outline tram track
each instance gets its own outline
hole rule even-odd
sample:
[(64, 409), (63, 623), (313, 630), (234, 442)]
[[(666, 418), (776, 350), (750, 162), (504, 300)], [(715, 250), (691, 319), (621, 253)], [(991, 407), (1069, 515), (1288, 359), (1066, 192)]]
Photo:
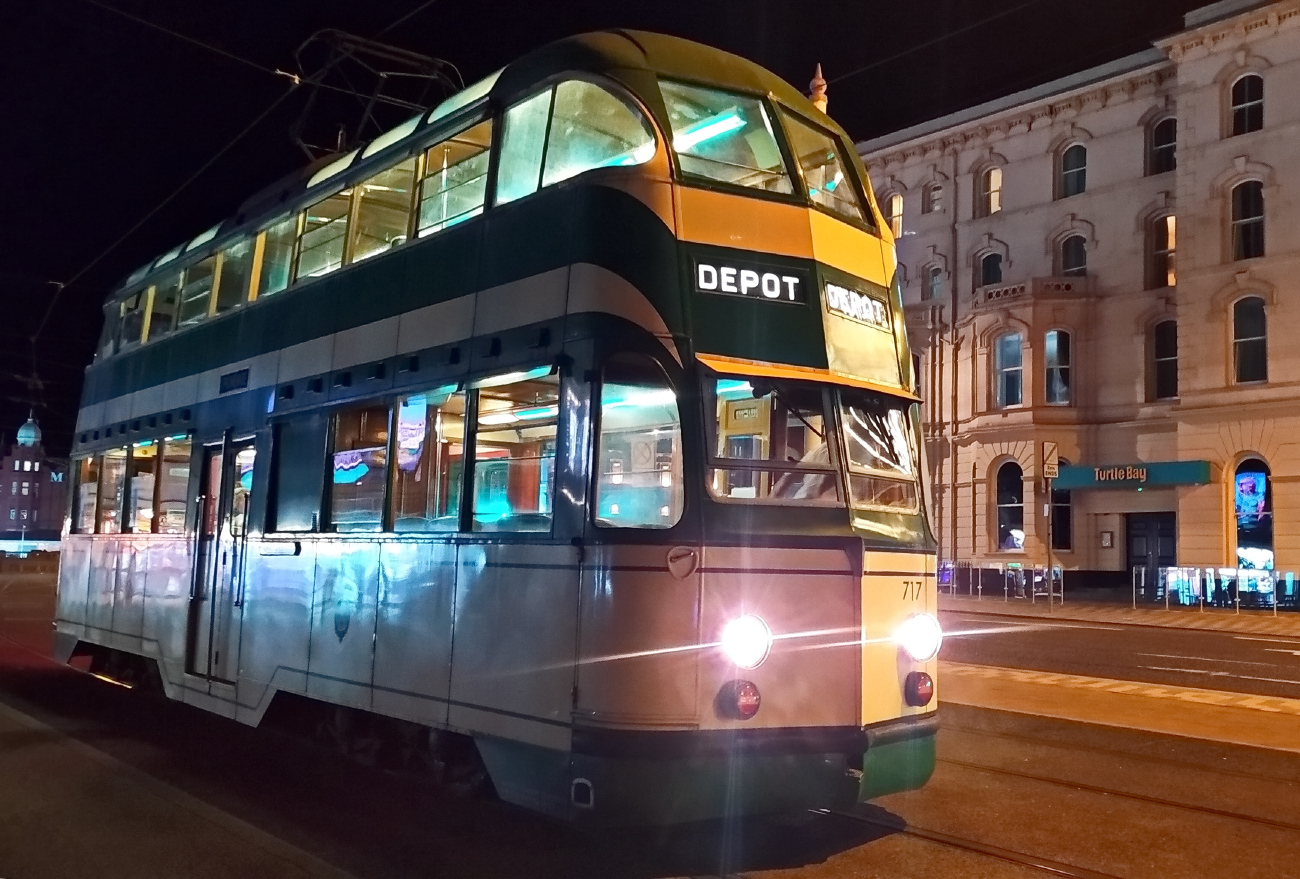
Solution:
[(890, 819), (848, 812), (829, 810), (816, 810), (817, 814), (887, 830), (937, 845), (981, 855), (1036, 870), (1049, 875), (1074, 879), (1124, 879), (1116, 875), (1058, 861), (1052, 859), (930, 829), (913, 826), (900, 819)]

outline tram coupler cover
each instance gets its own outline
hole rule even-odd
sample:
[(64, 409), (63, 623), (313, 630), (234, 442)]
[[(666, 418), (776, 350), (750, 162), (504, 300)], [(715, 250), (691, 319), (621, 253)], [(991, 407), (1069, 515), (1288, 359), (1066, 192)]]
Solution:
[(858, 792), (858, 802), (865, 802), (888, 794), (922, 788), (933, 774), (936, 758), (937, 718), (931, 713), (911, 721), (868, 730), (868, 748), (864, 755), (861, 781)]

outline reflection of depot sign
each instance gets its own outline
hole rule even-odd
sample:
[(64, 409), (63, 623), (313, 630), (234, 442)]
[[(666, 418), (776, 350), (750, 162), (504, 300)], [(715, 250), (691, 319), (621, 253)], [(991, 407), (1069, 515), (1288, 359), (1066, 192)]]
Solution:
[(825, 285), (825, 297), (827, 306), (831, 311), (852, 319), (883, 329), (889, 329), (889, 318), (885, 303), (873, 297), (827, 281)]
[(785, 302), (806, 302), (805, 279), (801, 273), (760, 267), (748, 267), (696, 260), (694, 268), (695, 289), (700, 292), (720, 293)]
[(1147, 469), (1143, 467), (1122, 466), (1106, 468), (1094, 468), (1094, 479), (1099, 483), (1118, 481), (1134, 481), (1143, 483), (1147, 481)]

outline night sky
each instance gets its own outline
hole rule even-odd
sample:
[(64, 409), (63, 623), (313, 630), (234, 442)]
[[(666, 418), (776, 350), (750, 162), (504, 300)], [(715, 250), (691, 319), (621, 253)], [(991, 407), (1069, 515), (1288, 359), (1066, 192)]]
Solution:
[[(232, 214), (246, 197), (308, 161), (289, 135), (309, 92), (273, 70), (295, 71), (294, 49), (319, 29), (335, 28), (451, 62), (470, 83), (545, 42), (585, 31), (618, 26), (661, 31), (701, 41), (756, 60), (804, 91), (818, 61), (829, 81), (830, 112), (857, 141), (1141, 50), (1155, 37), (1179, 29), (1182, 14), (1206, 0), (956, 0), (648, 3), (438, 0), (424, 8), (427, 0), (225, 0), (209, 3), (150, 0), (14, 0), (0, 4), (0, 166), (5, 169), (3, 216), (0, 220), (0, 441), (7, 442), (33, 405), (51, 453), (67, 453), (82, 376), (100, 329), (102, 300), (134, 268)], [(314, 107), (306, 129), (319, 141), (340, 124), (352, 130), (360, 117), (354, 99), (331, 93)], [(179, 187), (278, 99), (276, 107), (187, 187)], [(110, 7), (243, 59), (221, 55), (104, 8)], [(385, 107), (379, 121), (387, 128), (414, 113)], [(109, 247), (173, 193), (175, 199), (117, 245)], [(49, 311), (34, 354), (31, 340)], [(57, 284), (75, 278), (55, 299)]]

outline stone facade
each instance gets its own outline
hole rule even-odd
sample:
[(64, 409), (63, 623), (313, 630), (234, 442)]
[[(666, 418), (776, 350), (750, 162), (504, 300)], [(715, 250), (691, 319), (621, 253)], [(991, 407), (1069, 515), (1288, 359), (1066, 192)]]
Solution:
[[(980, 564), (1047, 562), (1049, 521), (1056, 521), (1054, 562), (1077, 570), (1122, 571), (1135, 564), (1264, 565), (1269, 541), (1279, 570), (1300, 568), (1300, 363), (1287, 340), (1300, 333), (1300, 0), (1259, 4), (1230, 0), (1188, 14), (1184, 28), (1140, 54), (858, 145), (886, 213), (901, 200), (898, 246), (910, 338), (919, 355), (932, 498), (943, 557)], [(1054, 443), (1073, 466), (1057, 482), (1077, 486), (1049, 502), (1041, 460), (1043, 443)], [(1018, 499), (1006, 463), (1020, 467)], [(1118, 466), (1145, 479), (1113, 480)], [(1165, 462), (1209, 462), (1209, 466), (1153, 466)]]

